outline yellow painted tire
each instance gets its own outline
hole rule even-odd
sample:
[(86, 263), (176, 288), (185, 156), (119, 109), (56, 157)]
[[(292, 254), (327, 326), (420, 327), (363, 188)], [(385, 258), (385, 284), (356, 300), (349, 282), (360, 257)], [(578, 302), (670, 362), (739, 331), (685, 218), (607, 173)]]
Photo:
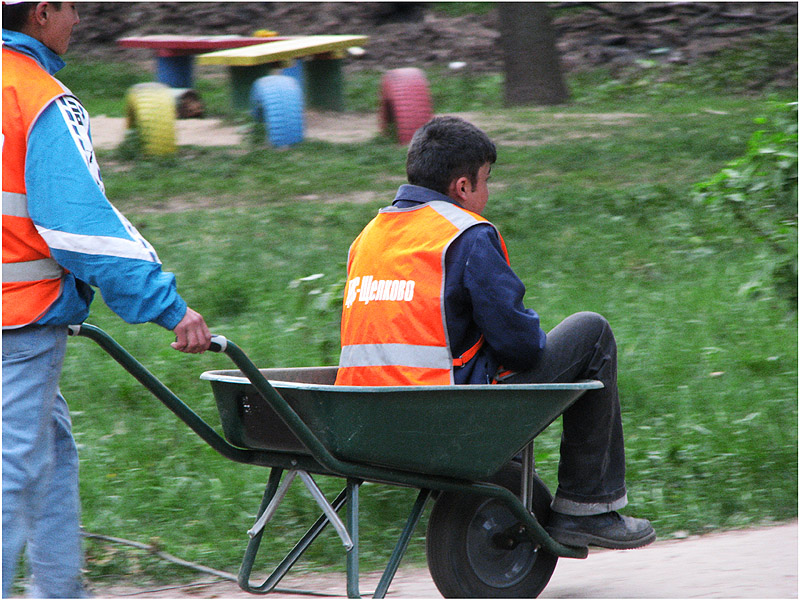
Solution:
[(126, 124), (128, 129), (133, 129), (137, 131), (144, 154), (152, 156), (162, 156), (172, 154), (176, 151), (176, 110), (174, 94), (168, 86), (158, 83), (141, 83), (133, 86), (128, 90), (126, 108)]

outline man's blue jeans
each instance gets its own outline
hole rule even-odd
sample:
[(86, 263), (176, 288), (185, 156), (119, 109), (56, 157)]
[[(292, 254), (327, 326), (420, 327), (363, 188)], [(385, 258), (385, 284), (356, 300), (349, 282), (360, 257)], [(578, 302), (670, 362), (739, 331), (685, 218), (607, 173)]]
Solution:
[(27, 546), (27, 561), (34, 579), (30, 594), (36, 597), (85, 597), (81, 576), (83, 556), (80, 537), (80, 506), (78, 484), (78, 454), (71, 430), (71, 422), (67, 405), (59, 390), (59, 382), (67, 340), (67, 329), (63, 326), (30, 326), (20, 329), (3, 331), (2, 348), (2, 597), (10, 595), (16, 569), (23, 548)]
[(557, 512), (578, 516), (597, 514), (620, 509), (627, 504), (625, 477), (625, 453), (617, 381), (617, 348), (612, 330), (605, 318), (596, 313), (582, 312), (568, 317), (547, 334), (546, 347), (534, 368), (529, 371), (517, 373), (507, 379), (503, 383), (573, 382), (582, 379), (595, 379), (603, 382), (604, 388), (586, 392), (564, 412), (559, 467), (559, 484), (551, 507)]

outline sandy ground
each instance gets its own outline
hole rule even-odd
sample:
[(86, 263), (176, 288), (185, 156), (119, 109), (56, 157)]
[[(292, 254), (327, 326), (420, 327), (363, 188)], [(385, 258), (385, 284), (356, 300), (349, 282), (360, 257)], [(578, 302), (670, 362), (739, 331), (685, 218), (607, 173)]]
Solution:
[[(658, 541), (644, 549), (623, 551), (592, 550), (587, 560), (561, 559), (541, 598), (798, 598), (798, 525), (794, 522), (770, 527), (711, 534), (679, 540)], [(97, 597), (194, 598), (241, 598), (253, 596), (240, 590), (234, 582), (199, 583), (189, 586), (156, 589), (121, 585), (93, 590)], [(299, 598), (304, 596), (287, 590), (313, 591), (336, 597), (346, 596), (344, 574), (312, 574), (294, 575), (290, 573), (270, 598)], [(397, 598), (441, 598), (426, 569), (418, 567), (400, 568), (386, 596)], [(368, 597), (377, 584), (381, 573), (362, 573), (360, 580), (361, 593)]]
[[(597, 122), (606, 125), (631, 125), (649, 115), (636, 113), (555, 113), (551, 114), (551, 125), (555, 130), (549, 132), (540, 125), (506, 120), (496, 115), (490, 116), (482, 113), (465, 112), (461, 113), (447, 113), (460, 116), (487, 131), (498, 144), (516, 146), (543, 145), (554, 140), (608, 137), (609, 133), (588, 131), (585, 123)], [(335, 143), (354, 143), (365, 142), (381, 134), (378, 115), (369, 113), (346, 113), (322, 111), (307, 109), (304, 113), (305, 125), (304, 138)], [(236, 146), (245, 141), (247, 126), (234, 127), (217, 118), (202, 118), (198, 119), (178, 119), (175, 125), (176, 142), (178, 146)], [(123, 141), (126, 129), (125, 119), (99, 115), (91, 118), (93, 142), (97, 149), (113, 149)], [(572, 121), (582, 126), (579, 131), (569, 131), (568, 127)]]
[[(366, 141), (377, 135), (379, 131), (378, 117), (372, 114), (316, 112), (308, 110), (305, 114), (305, 137), (337, 143), (352, 143)], [(177, 145), (216, 146), (236, 146), (245, 140), (245, 129), (230, 126), (215, 118), (203, 118), (201, 119), (182, 119), (176, 120), (175, 132)], [(97, 149), (113, 149), (123, 141), (126, 128), (125, 119), (100, 115), (91, 117), (92, 136), (94, 145)]]

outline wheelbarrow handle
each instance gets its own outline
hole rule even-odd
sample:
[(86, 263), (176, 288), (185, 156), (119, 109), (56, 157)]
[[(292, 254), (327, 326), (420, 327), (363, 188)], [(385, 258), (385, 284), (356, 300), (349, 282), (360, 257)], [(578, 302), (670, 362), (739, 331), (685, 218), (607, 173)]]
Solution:
[(225, 352), (227, 348), (228, 344), (228, 339), (221, 335), (212, 335), (209, 351), (220, 353), (218, 352)]
[[(204, 421), (108, 334), (98, 327), (86, 323), (79, 325), (68, 325), (69, 335), (87, 337), (93, 340), (171, 410), (213, 448), (225, 456), (239, 462), (252, 462), (259, 459), (264, 452), (234, 447), (216, 433), (213, 428)], [(300, 440), (311, 452), (315, 459), (328, 469), (332, 470), (328, 465), (341, 466), (340, 462), (332, 456), (310, 429), (286, 402), (275, 390), (243, 351), (233, 342), (220, 335), (213, 335), (211, 351), (225, 353), (248, 378), (267, 404), (276, 411)], [(292, 459), (294, 467), (297, 463), (297, 459)]]
[[(234, 447), (223, 438), (207, 423), (131, 355), (108, 334), (98, 327), (86, 323), (68, 326), (68, 335), (86, 337), (94, 341), (168, 408), (215, 450), (231, 460), (244, 463), (253, 463), (260, 459), (260, 453), (253, 450)], [(215, 347), (222, 352), (229, 344), (223, 336), (214, 336)]]
[[(226, 351), (228, 345), (228, 341), (226, 337), (221, 335), (212, 334), (209, 351), (220, 353)], [(81, 332), (81, 324), (76, 325), (68, 325), (68, 332), (70, 336), (79, 336)]]
[[(216, 352), (225, 352), (228, 344), (228, 340), (225, 336), (214, 334), (212, 333), (209, 351)], [(68, 326), (68, 334), (71, 336), (77, 336), (81, 334), (81, 324)], [(86, 327), (94, 329), (94, 326), (89, 325)]]

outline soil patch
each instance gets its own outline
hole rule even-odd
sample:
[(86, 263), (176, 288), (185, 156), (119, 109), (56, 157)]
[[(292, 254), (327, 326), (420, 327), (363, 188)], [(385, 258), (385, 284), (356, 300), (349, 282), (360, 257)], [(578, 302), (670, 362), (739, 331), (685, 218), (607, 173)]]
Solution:
[[(364, 54), (346, 61), (348, 69), (387, 69), (408, 66), (429, 67), (464, 61), (468, 69), (476, 72), (503, 71), (497, 5), (486, 4), (483, 14), (456, 15), (458, 7), (436, 11), (431, 3), (404, 2), (88, 2), (80, 5), (81, 23), (75, 30), (70, 53), (152, 63), (151, 51), (118, 48), (116, 41), (120, 37), (170, 33), (251, 35), (258, 29), (272, 30), (281, 35), (356, 34), (369, 35)], [(687, 63), (712, 55), (755, 34), (783, 30), (796, 37), (797, 4), (788, 2), (763, 2), (744, 3), (706, 2), (674, 3), (670, 2), (556, 4), (552, 12), (562, 66), (567, 72), (595, 66), (624, 67), (642, 59)], [(797, 86), (797, 61), (774, 76), (788, 86)]]

